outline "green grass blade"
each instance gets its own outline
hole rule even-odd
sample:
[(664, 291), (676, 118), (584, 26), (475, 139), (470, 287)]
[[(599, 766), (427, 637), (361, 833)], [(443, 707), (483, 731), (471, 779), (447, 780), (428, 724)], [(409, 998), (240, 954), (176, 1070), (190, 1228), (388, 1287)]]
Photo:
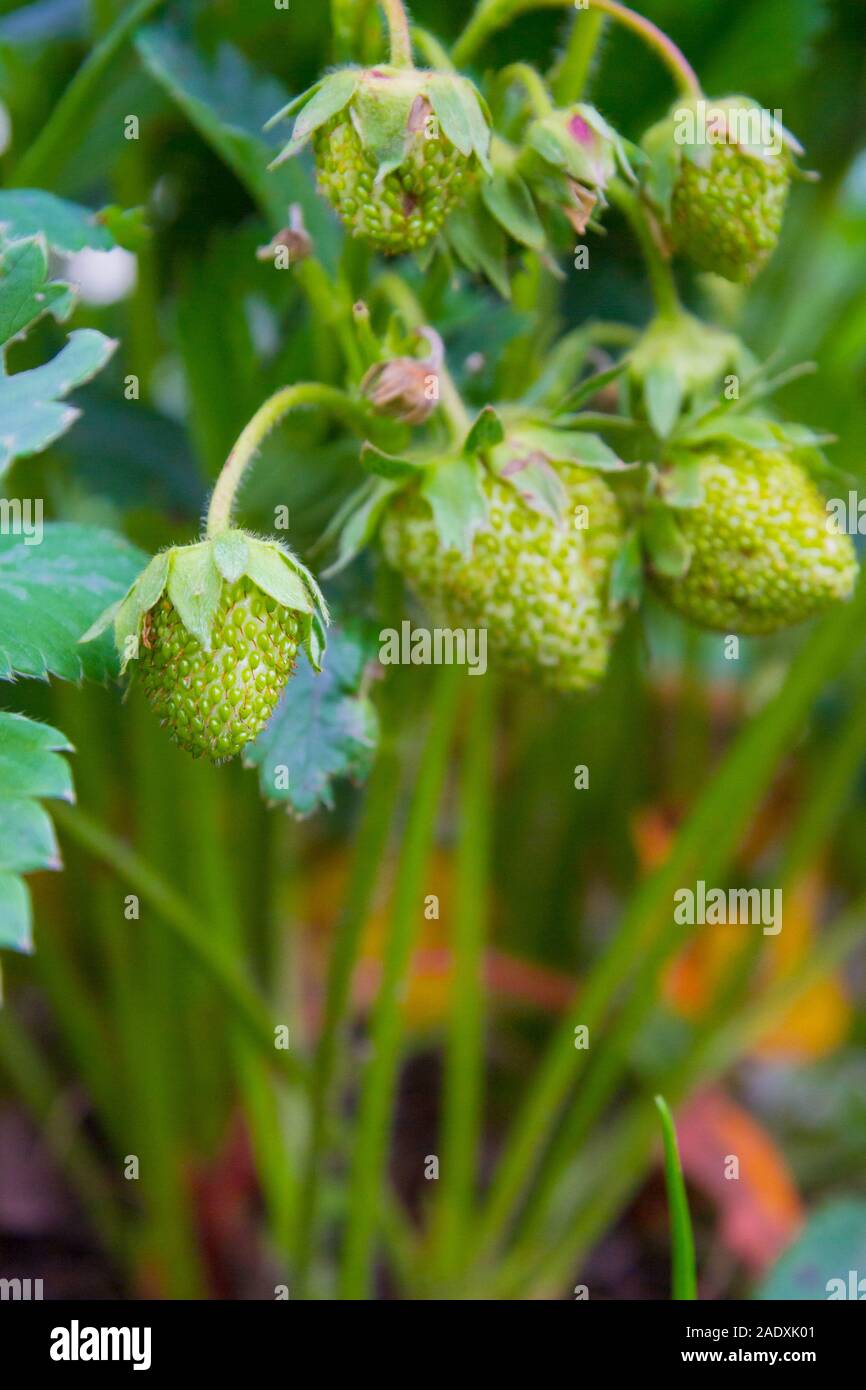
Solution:
[(674, 1300), (695, 1300), (697, 1296), (697, 1285), (694, 1240), (674, 1121), (666, 1101), (660, 1094), (654, 1098), (661, 1120), (664, 1148), (665, 1173), (671, 1225), (672, 1296)]

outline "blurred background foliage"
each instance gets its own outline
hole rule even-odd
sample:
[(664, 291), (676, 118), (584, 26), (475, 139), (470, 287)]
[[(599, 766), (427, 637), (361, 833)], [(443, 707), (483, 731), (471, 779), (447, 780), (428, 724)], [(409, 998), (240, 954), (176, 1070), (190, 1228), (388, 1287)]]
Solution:
[[(356, 1102), (395, 895), (412, 883), (441, 899), (440, 920), (416, 924), (375, 1292), (388, 1297), (441, 1291), (566, 1297), (578, 1274), (594, 1297), (664, 1297), (668, 1286), (667, 1218), (649, 1096), (662, 1087), (676, 1110), (696, 1224), (702, 1296), (805, 1296), (795, 1257), (769, 1273), (816, 1208), (821, 1269), (848, 1272), (866, 1232), (866, 1005), (862, 929), (866, 883), (866, 696), (861, 595), (847, 611), (780, 640), (742, 641), (740, 661), (724, 661), (721, 643), (654, 611), (629, 623), (602, 691), (588, 700), (557, 702), (525, 688), (457, 692), (492, 767), (493, 792), (459, 738), (430, 855), (414, 820), (428, 715), (442, 727), (425, 671), (397, 670), (377, 695), (385, 736), (369, 793), (341, 784), (333, 809), (299, 825), (261, 803), (253, 772), (195, 765), (167, 743), (134, 692), (29, 681), (3, 688), (3, 707), (49, 721), (71, 740), (78, 807), (57, 812), (65, 872), (34, 879), (37, 953), (8, 964), (0, 1037), (0, 1273), (44, 1277), (51, 1296), (271, 1297), (313, 1250), (309, 1288), (325, 1297), (337, 1290), (338, 1237), (357, 1202)], [(8, 491), (44, 497), (54, 519), (107, 524), (148, 550), (195, 535), (208, 487), (243, 423), (271, 389), (302, 376), (339, 381), (342, 365), (327, 307), (255, 256), (300, 201), (323, 263), (362, 285), (365, 259), (342, 242), (302, 160), (267, 176), (263, 120), (332, 61), (327, 5), (173, 0), (171, 34), (152, 29), (116, 57), (70, 141), (39, 156), (37, 184), (89, 207), (144, 205), (152, 234), (139, 246), (135, 289), (115, 305), (81, 304), (72, 322), (121, 339), (109, 369), (76, 397), (84, 415), (67, 437), (10, 479)], [(785, 388), (783, 410), (837, 436), (838, 496), (862, 485), (866, 410), (866, 55), (863, 5), (834, 0), (645, 0), (639, 6), (683, 47), (711, 95), (740, 90), (781, 111), (822, 181), (796, 188), (779, 253), (750, 293), (702, 276), (681, 277), (689, 306), (739, 330), (758, 355), (817, 362), (820, 371)], [(465, 278), (428, 306), (468, 397), (479, 404), (520, 387), (526, 333), (558, 334), (595, 317), (643, 325), (651, 312), (644, 270), (626, 226), (610, 214), (605, 237), (591, 240), (591, 271), (555, 280), (525, 265), (510, 303)], [(4, 183), (30, 184), (25, 157), (79, 64), (126, 6), (113, 0), (0, 0), (0, 91), (11, 131), (0, 165)], [(243, 500), (245, 522), (267, 530), (275, 501), (291, 506), (293, 544), (304, 554), (357, 479), (356, 445), (307, 414), (281, 427)], [(465, 1190), (434, 1196), (423, 1165), (454, 1121), (453, 1056), (460, 1056), (460, 1021), (483, 1029), (485, 1105), (473, 1143), (485, 1187), (524, 1118), (524, 1190), (497, 1189), (522, 1220), (467, 1228)], [(345, 931), (361, 932), (351, 1028), (340, 1034), (336, 1094), (323, 1121), (268, 1038), (271, 1016), (291, 1029), (291, 1058), (309, 1059), (321, 1023), (328, 959)], [(786, 928), (777, 940), (716, 926), (683, 943), (670, 921), (671, 889), (697, 880), (784, 887)], [(667, 75), (631, 34), (604, 32), (590, 98), (632, 140), (671, 102)], [(480, 55), (475, 74), (520, 58), (546, 68), (565, 44), (570, 16), (542, 10), (519, 18)], [(459, 904), (480, 891), (486, 929), (484, 1018), (453, 961)], [(588, 979), (599, 1022), (584, 1077), (575, 1089), (566, 1035), (575, 988)], [(448, 42), (467, 16), (466, 0), (416, 0), (413, 17)], [(375, 576), (363, 560), (330, 588), (359, 614), (374, 612)], [(11, 353), (16, 368), (40, 361), (62, 338), (46, 321)], [(204, 932), (215, 954), (209, 973), (185, 947)], [(401, 787), (394, 819), (379, 833), (374, 814)], [(411, 840), (423, 863), (409, 880), (399, 848)], [(553, 1144), (538, 1169), (529, 1118)], [(740, 1156), (740, 1182), (719, 1181), (724, 1155)], [(351, 854), (356, 842), (372, 854), (375, 882)], [(128, 893), (141, 895), (141, 921), (124, 920)], [(305, 1231), (310, 1184), (316, 1185), (316, 1231)], [(575, 791), (573, 768), (590, 765), (590, 789)], [(120, 137), (130, 112), (140, 119), (140, 139)], [(141, 400), (123, 399), (128, 373), (140, 379)], [(139, 1181), (123, 1179), (127, 1155), (140, 1157)], [(429, 288), (410, 263), (399, 267), (423, 295)], [(460, 927), (471, 967), (471, 922)], [(443, 1056), (453, 1075), (443, 1103)]]

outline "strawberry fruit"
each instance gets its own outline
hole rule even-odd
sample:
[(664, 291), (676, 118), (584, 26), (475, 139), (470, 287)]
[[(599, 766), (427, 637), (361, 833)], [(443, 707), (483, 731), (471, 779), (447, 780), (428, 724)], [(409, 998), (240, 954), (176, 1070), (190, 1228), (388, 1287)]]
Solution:
[(123, 599), (105, 612), (81, 640), (88, 641), (113, 624), (122, 672), (136, 660), (145, 694), (175, 741), (187, 751), (219, 761), (233, 757), (265, 727), (293, 670), (297, 651), (302, 645), (315, 670), (320, 670), (327, 610), (314, 578), (287, 548), (232, 528), (194, 545), (174, 548), (154, 556)]
[(782, 450), (761, 450), (722, 442), (701, 450), (697, 457), (702, 499), (699, 506), (678, 510), (679, 527), (692, 557), (682, 578), (653, 573), (653, 585), (677, 612), (704, 628), (753, 635), (767, 634), (811, 618), (832, 603), (850, 597), (857, 575), (857, 562), (850, 536), (831, 532), (822, 496), (797, 458)]
[(385, 66), (372, 69), (343, 68), (324, 79), (274, 117), (274, 121), (297, 112), (291, 139), (274, 164), (291, 157), (312, 140), (320, 189), (336, 209), (348, 231), (387, 255), (420, 250), (439, 232), (450, 212), (459, 204), (478, 165), (489, 171), (490, 132), (487, 115), (472, 83), (461, 75)]
[(560, 522), (529, 507), (514, 488), (485, 469), (480, 479), (488, 517), (475, 531), (469, 552), (443, 547), (429, 503), (416, 489), (402, 493), (393, 501), (383, 522), (382, 541), (386, 557), (434, 616), (452, 626), (486, 629), (491, 654), (504, 669), (535, 678), (556, 691), (582, 691), (602, 679), (620, 616), (608, 606), (608, 585), (612, 563), (622, 541), (622, 523), (618, 505), (610, 488), (596, 473), (569, 467), (563, 480), (570, 508), (586, 508), (587, 526), (580, 529), (568, 515)]

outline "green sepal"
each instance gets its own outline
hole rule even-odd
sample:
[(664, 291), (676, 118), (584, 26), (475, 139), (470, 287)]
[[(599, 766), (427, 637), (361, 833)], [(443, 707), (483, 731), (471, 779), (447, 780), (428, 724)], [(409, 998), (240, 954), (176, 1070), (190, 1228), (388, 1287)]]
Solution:
[(542, 251), (546, 244), (546, 237), (528, 185), (520, 175), (497, 169), (493, 173), (492, 177), (481, 185), (481, 196), (488, 211), (505, 230), (519, 243), (537, 251)]
[(511, 299), (511, 284), (507, 270), (505, 237), (501, 225), (490, 216), (477, 193), (462, 206), (453, 211), (444, 229), (445, 240), (459, 259), (472, 274), (483, 273), (504, 299)]
[(640, 531), (636, 529), (631, 531), (615, 556), (611, 571), (609, 600), (612, 605), (625, 605), (635, 608), (639, 606), (643, 595), (644, 583), (643, 552)]
[(660, 502), (653, 502), (648, 509), (643, 524), (643, 538), (652, 568), (658, 573), (669, 578), (680, 578), (688, 571), (692, 557), (692, 548), (681, 531), (674, 512)]
[(283, 551), (271, 543), (251, 538), (248, 543), (248, 555), (244, 573), (259, 589), (283, 607), (311, 616), (314, 610), (312, 599), (304, 580)]
[(492, 470), (504, 482), (513, 487), (528, 507), (558, 523), (564, 519), (567, 505), (567, 494), (561, 479), (544, 453), (519, 436), (512, 436), (492, 450), (489, 457)]
[(213, 542), (213, 554), (215, 563), (223, 579), (232, 585), (246, 572), (249, 561), (249, 539), (243, 531), (232, 529), (217, 536)]
[(292, 157), (302, 149), (316, 130), (346, 107), (354, 95), (358, 85), (360, 74), (357, 69), (341, 69), (323, 80), (320, 84), (310, 89), (311, 97), (301, 108), (295, 122), (290, 141), (269, 167), (273, 169)]
[(464, 452), (468, 454), (489, 449), (503, 442), (505, 438), (505, 431), (502, 421), (493, 407), (487, 404), (481, 411), (472, 425), (464, 443)]
[(746, 350), (736, 336), (698, 319), (684, 310), (673, 316), (658, 316), (649, 325), (629, 356), (629, 378), (638, 396), (633, 413), (639, 414), (641, 405), (654, 432), (662, 439), (668, 438), (678, 426), (684, 409), (692, 402), (705, 398), (714, 404), (718, 402), (720, 386), (726, 374), (742, 372), (747, 362)]
[(681, 375), (672, 364), (661, 362), (650, 367), (643, 380), (643, 393), (648, 419), (653, 430), (660, 439), (666, 439), (672, 432), (679, 418), (683, 404), (685, 385)]
[(432, 73), (426, 76), (425, 91), (444, 135), (466, 158), (474, 153), (485, 172), (491, 173), (490, 157), (491, 131), (477, 92), (470, 80), (459, 75), (448, 73)]
[(302, 644), (311, 666), (319, 674), (323, 668), (323, 661), (327, 645), (325, 626), (318, 612), (313, 612), (310, 618), (306, 633), (302, 639)]
[(383, 89), (384, 79), (358, 83), (352, 110), (352, 119), (364, 149), (377, 166), (376, 181), (380, 181), (400, 166), (405, 158), (410, 134), (409, 122), (416, 100), (423, 94), (417, 81), (406, 82), (406, 75), (390, 79), (391, 85)]
[(176, 548), (171, 554), (167, 587), (168, 596), (186, 630), (199, 642), (205, 651), (210, 651), (212, 629), (219, 603), (222, 580), (214, 560), (213, 545), (207, 541), (192, 546)]
[(587, 377), (562, 398), (557, 407), (557, 415), (580, 410), (581, 406), (621, 376), (628, 367), (628, 359), (624, 357), (612, 366)]
[(84, 642), (92, 640), (113, 620), (116, 649), (120, 656), (120, 674), (124, 673), (130, 661), (138, 658), (138, 643), (141, 624), (144, 615), (161, 597), (167, 582), (171, 551), (159, 552), (152, 558), (122, 600), (107, 611), (80, 640)]
[(337, 556), (333, 563), (322, 572), (327, 579), (338, 573), (350, 564), (372, 539), (377, 529), (383, 513), (392, 495), (401, 488), (399, 483), (376, 477), (369, 477), (340, 510), (326, 530), (319, 543), (323, 544), (337, 536)]
[(365, 441), (361, 450), (359, 462), (364, 471), (377, 477), (392, 481), (400, 481), (415, 477), (424, 471), (426, 465), (418, 460), (390, 455), (368, 441)]
[(527, 142), (530, 148), (546, 162), (576, 181), (595, 189), (603, 190), (618, 171), (631, 183), (635, 177), (621, 138), (595, 108), (581, 103), (567, 109), (555, 111), (534, 121), (527, 132)]
[(659, 488), (665, 502), (670, 507), (677, 509), (692, 509), (702, 505), (704, 498), (704, 489), (700, 466), (700, 455), (684, 450), (672, 451), (667, 460), (669, 467), (659, 476)]
[(444, 461), (429, 471), (421, 487), (422, 494), (430, 504), (436, 529), (445, 550), (458, 550), (464, 557), (470, 553), (474, 534), (487, 520), (487, 504), (481, 483), (482, 464), (474, 457), (462, 455)]
[(266, 132), (270, 130), (281, 121), (291, 116), (312, 99), (321, 87), (326, 79), (320, 78), (308, 88), (292, 99), (276, 112), (267, 120), (262, 128)]
[(624, 471), (626, 464), (609, 445), (597, 435), (583, 430), (557, 428), (553, 425), (540, 424), (533, 421), (517, 421), (508, 428), (509, 441), (542, 453), (553, 464), (574, 464), (593, 471), (608, 472)]

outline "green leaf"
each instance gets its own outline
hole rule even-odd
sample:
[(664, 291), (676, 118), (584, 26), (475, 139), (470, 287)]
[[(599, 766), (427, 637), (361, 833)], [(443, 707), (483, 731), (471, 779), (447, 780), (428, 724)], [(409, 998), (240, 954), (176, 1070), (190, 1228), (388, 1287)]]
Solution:
[(198, 640), (206, 651), (210, 650), (212, 629), (221, 591), (221, 577), (215, 563), (212, 546), (208, 543), (176, 548), (171, 558), (167, 587), (168, 595), (186, 629)]
[(662, 504), (655, 503), (648, 509), (643, 526), (644, 541), (653, 567), (658, 573), (671, 578), (680, 578), (686, 573), (691, 562), (692, 550), (682, 533), (673, 512)]
[(761, 1300), (826, 1300), (830, 1298), (862, 1298), (860, 1292), (849, 1288), (849, 1271), (856, 1271), (857, 1279), (866, 1277), (866, 1201), (859, 1199), (835, 1200), (813, 1212), (800, 1236), (783, 1255), (756, 1292), (755, 1297)]
[(474, 532), (485, 522), (487, 515), (487, 503), (481, 486), (480, 473), (481, 465), (473, 458), (462, 456), (446, 461), (429, 471), (421, 490), (431, 506), (434, 522), (444, 549), (456, 550), (465, 555), (470, 551)]
[(270, 114), (286, 105), (286, 91), (272, 78), (257, 71), (238, 50), (224, 43), (208, 65), (170, 24), (148, 27), (138, 33), (134, 42), (148, 72), (178, 105), (199, 133), (248, 189), (276, 232), (284, 225), (289, 204), (299, 203), (321, 259), (332, 263), (338, 241), (336, 230), (306, 175), (297, 165), (289, 163), (269, 173), (268, 166), (283, 143), (277, 135), (265, 135), (262, 130)]
[(7, 244), (0, 252), (0, 347), (4, 347), (14, 338), (21, 336), (47, 312), (51, 313), (58, 322), (69, 316), (75, 299), (69, 286), (60, 282), (47, 283), (48, 266), (47, 249), (43, 238), (38, 236)]
[(117, 243), (107, 223), (122, 215), (118, 209), (106, 209), (107, 217), (39, 189), (0, 190), (0, 235), (10, 240), (31, 237), (41, 234), (51, 249), (63, 253), (72, 253), (86, 248), (104, 251), (111, 250)]
[(79, 415), (77, 408), (60, 403), (70, 391), (91, 379), (106, 363), (117, 347), (117, 342), (92, 329), (80, 329), (71, 333), (64, 347), (51, 361), (10, 376), (0, 376), (0, 478), (16, 458), (31, 456), (46, 448), (72, 425)]
[(21, 715), (0, 710), (0, 946), (22, 951), (32, 951), (30, 895), (20, 875), (40, 869), (60, 867), (60, 858), (52, 823), (36, 798), (49, 798), (72, 802), (74, 795), (70, 770), (61, 753), (72, 750), (65, 736), (49, 726), (37, 723)]
[(144, 565), (146, 557), (117, 534), (99, 528), (67, 524), (46, 524), (40, 545), (26, 545), (24, 538), (0, 534), (0, 679), (11, 679), (16, 675), (44, 678), (52, 675), (71, 680), (86, 678), (103, 680), (117, 673), (118, 665), (113, 641), (107, 633), (88, 646), (79, 645), (80, 637), (106, 607), (122, 597)]
[[(298, 816), (307, 816), (320, 807), (333, 805), (332, 780), (337, 777), (365, 778), (372, 763), (378, 739), (378, 721), (374, 707), (362, 688), (365, 668), (376, 652), (373, 633), (359, 625), (335, 629), (330, 645), (327, 666), (321, 675), (315, 675), (310, 666), (300, 665), (292, 677), (268, 726), (244, 754), (245, 765), (257, 768), (262, 792), (268, 801), (284, 803)], [(286, 768), (288, 785), (282, 785)]]

